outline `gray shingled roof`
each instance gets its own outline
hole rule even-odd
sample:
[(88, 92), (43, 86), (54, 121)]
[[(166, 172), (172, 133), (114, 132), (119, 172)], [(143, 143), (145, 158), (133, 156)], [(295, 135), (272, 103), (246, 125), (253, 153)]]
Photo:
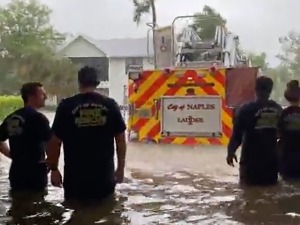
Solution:
[(153, 56), (154, 54), (153, 53), (152, 42), (150, 39), (149, 44), (149, 54), (148, 56), (147, 49), (147, 38), (133, 38), (119, 39), (101, 40), (97, 40), (92, 38), (85, 35), (78, 35), (78, 36), (70, 40), (63, 46), (58, 48), (58, 51), (60, 51), (66, 47), (72, 42), (76, 40), (78, 38), (83, 38), (92, 44), (100, 50), (105, 53), (107, 57), (115, 57), (119, 58), (128, 57), (144, 57)]

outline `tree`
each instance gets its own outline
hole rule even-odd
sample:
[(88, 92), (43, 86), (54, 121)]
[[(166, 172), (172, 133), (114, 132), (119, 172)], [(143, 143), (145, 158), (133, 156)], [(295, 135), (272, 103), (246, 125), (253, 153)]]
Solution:
[(152, 14), (152, 24), (155, 26), (157, 26), (157, 16), (156, 11), (155, 0), (133, 0), (134, 8), (133, 21), (137, 23), (137, 25), (139, 25), (141, 21), (142, 16), (151, 12)]
[[(31, 0), (27, 1), (23, 0), (13, 0), (4, 7), (0, 8), (0, 44), (1, 48), (0, 53), (0, 64), (6, 69), (0, 73), (2, 77), (1, 82), (4, 80), (8, 82), (7, 84), (14, 80), (13, 84), (18, 84), (28, 81), (37, 80), (44, 83), (50, 80), (54, 82), (62, 82), (71, 78), (74, 79), (74, 74), (64, 73), (59, 80), (57, 78), (54, 71), (63, 66), (65, 66), (65, 63), (60, 63), (60, 59), (57, 58), (55, 52), (56, 47), (64, 42), (65, 36), (56, 31), (50, 23), (50, 18), (51, 10), (45, 5), (41, 4), (36, 0)], [(57, 92), (65, 92), (66, 88), (60, 87), (59, 83), (57, 83)], [(16, 85), (9, 87), (13, 93), (16, 91)]]
[(287, 82), (291, 79), (291, 73), (289, 69), (286, 65), (280, 64), (279, 66), (272, 68), (267, 68), (269, 69), (265, 71), (265, 75), (271, 77), (274, 83), (274, 86), (272, 94), (272, 98), (284, 105), (286, 104), (286, 102), (283, 96), (284, 96), (284, 92), (286, 87)]
[(202, 40), (211, 40), (214, 38), (217, 25), (218, 26), (226, 26), (227, 22), (225, 18), (221, 16), (221, 14), (216, 11), (216, 10), (209, 6), (205, 5), (202, 10), (203, 11), (195, 14), (196, 17), (193, 22), (192, 26), (193, 28), (198, 34)]
[(267, 61), (267, 56), (265, 52), (259, 53), (259, 54), (251, 52), (252, 53), (248, 53), (248, 57), (252, 64), (252, 66), (259, 67), (263, 72), (267, 70), (269, 67), (269, 65)]
[(290, 71), (293, 77), (300, 79), (300, 33), (294, 32), (290, 32), (287, 36), (283, 37), (280, 38), (279, 41), (281, 45), (281, 54), (278, 55), (278, 57), (281, 61), (281, 63), (287, 67)]
[(76, 68), (68, 58), (60, 58), (53, 54), (48, 52), (43, 51), (41, 49), (35, 52), (33, 50), (31, 53), (26, 55), (20, 60), (15, 72), (13, 73), (18, 74), (19, 81), (26, 82), (26, 81), (35, 80), (42, 81), (48, 92), (53, 95), (69, 95), (76, 90), (77, 86), (76, 72)]
[(64, 36), (55, 30), (50, 23), (50, 18), (51, 10), (45, 5), (40, 4), (37, 0), (31, 0), (27, 1), (19, 0), (12, 0), (8, 5), (0, 10), (0, 38), (2, 47), (6, 50), (10, 57), (16, 59), (21, 57), (33, 48), (36, 49), (47, 47), (53, 49), (64, 41)]
[(155, 45), (156, 47), (156, 41), (154, 37), (154, 30), (156, 26), (157, 28), (157, 18), (156, 9), (155, 0), (133, 0), (134, 8), (133, 21), (137, 23), (137, 25), (139, 25), (141, 21), (142, 16), (151, 12), (152, 12), (152, 38), (154, 54), (154, 63), (155, 67), (157, 66), (156, 50)]
[[(73, 63), (67, 58), (54, 58), (51, 63), (52, 63), (51, 70), (51, 76), (48, 77), (48, 82), (49, 83), (45, 82), (45, 86), (50, 94), (59, 94), (62, 96), (69, 96), (73, 94), (76, 89), (77, 91), (78, 85), (76, 74), (76, 70), (77, 70)], [(65, 73), (66, 74), (70, 75), (65, 77)], [(57, 90), (61, 90), (58, 93)]]
[(279, 42), (281, 45), (281, 53), (277, 56), (281, 61), (280, 65), (274, 68), (269, 68), (265, 73), (272, 78), (274, 82), (274, 90), (273, 95), (274, 99), (275, 99), (283, 104), (287, 104), (283, 97), (287, 82), (293, 79), (300, 79), (300, 33), (294, 32), (289, 32), (286, 36), (279, 38)]

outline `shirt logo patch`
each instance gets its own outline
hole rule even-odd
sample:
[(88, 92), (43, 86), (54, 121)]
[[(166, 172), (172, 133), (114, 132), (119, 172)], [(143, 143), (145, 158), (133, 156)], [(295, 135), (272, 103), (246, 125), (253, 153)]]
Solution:
[(85, 127), (102, 126), (106, 124), (107, 120), (107, 113), (108, 111), (106, 107), (100, 104), (84, 104), (76, 107), (72, 112), (72, 113), (75, 117), (75, 123), (77, 127)]
[(8, 134), (10, 137), (13, 136), (21, 135), (23, 132), (23, 125), (25, 121), (23, 117), (16, 115), (14, 115), (9, 118), (8, 118), (6, 122), (7, 124), (7, 128)]

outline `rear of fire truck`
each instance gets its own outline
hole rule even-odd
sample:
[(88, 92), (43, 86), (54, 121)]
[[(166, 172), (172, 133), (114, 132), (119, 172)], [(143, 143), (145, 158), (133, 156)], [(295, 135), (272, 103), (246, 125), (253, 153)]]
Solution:
[(174, 20), (172, 26), (154, 29), (156, 69), (152, 70), (131, 69), (128, 75), (129, 79), (128, 93), (129, 107), (128, 127), (129, 141), (190, 145), (209, 144), (224, 145), (228, 143), (231, 133), (233, 112), (234, 108), (255, 97), (254, 88), (255, 82), (258, 72), (258, 68), (250, 68), (246, 60), (242, 60), (237, 51), (238, 37), (228, 32), (222, 27), (217, 27), (214, 40), (205, 43), (191, 28), (184, 28), (177, 39), (174, 30), (174, 21), (184, 17), (179, 17)]

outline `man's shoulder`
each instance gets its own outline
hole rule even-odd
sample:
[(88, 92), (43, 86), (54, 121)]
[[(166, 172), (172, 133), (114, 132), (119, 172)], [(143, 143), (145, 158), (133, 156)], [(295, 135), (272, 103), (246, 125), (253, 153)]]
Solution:
[(69, 105), (72, 105), (77, 103), (78, 101), (78, 95), (73, 95), (75, 96), (68, 97), (61, 99), (58, 105), (57, 109), (59, 109), (59, 110), (68, 108)]
[(255, 102), (253, 101), (249, 101), (251, 102), (247, 102), (241, 105), (238, 110), (241, 111), (246, 111), (250, 109), (255, 106)]
[[(93, 93), (92, 97), (92, 102), (99, 103), (104, 105), (109, 108), (116, 106), (118, 106), (116, 100), (110, 97), (103, 95), (99, 93)], [(82, 95), (78, 94), (71, 97), (66, 98), (62, 99), (59, 105), (60, 108), (64, 108), (69, 106), (72, 105), (82, 104), (86, 101), (83, 99), (82, 100)], [(91, 100), (91, 99), (89, 99), (89, 103)]]
[(243, 104), (237, 109), (236, 110), (236, 117), (241, 117), (245, 118), (246, 117), (250, 114), (251, 115), (254, 110), (255, 112), (256, 105), (255, 101), (250, 101), (248, 102), (247, 102)]
[(107, 103), (108, 109), (110, 109), (112, 111), (119, 111), (121, 110), (119, 105), (117, 101), (113, 98), (109, 98), (107, 99)]
[(104, 105), (109, 108), (113, 107), (118, 106), (118, 105), (115, 99), (101, 94), (97, 94), (95, 95), (98, 102), (103, 104)]
[(290, 106), (285, 107), (282, 111), (282, 112), (287, 114), (292, 113), (300, 113), (300, 107)]
[(109, 105), (114, 106), (118, 106), (118, 103), (117, 102), (114, 98), (108, 97), (107, 96), (105, 100)]
[(283, 109), (282, 112), (281, 116), (283, 116), (283, 117), (291, 113), (292, 112), (294, 111), (289, 107), (287, 107)]
[(37, 111), (35, 115), (36, 117), (37, 118), (42, 121), (49, 122), (49, 121), (46, 115), (42, 113)]
[(76, 100), (78, 98), (77, 95), (74, 95), (74, 96), (63, 98), (61, 99), (58, 105), (65, 105)]
[(5, 117), (3, 121), (7, 121), (7, 120), (11, 119), (11, 118), (16, 116), (23, 117), (24, 108), (19, 108), (21, 109), (18, 109), (14, 111)]
[(116, 101), (112, 98), (108, 96), (100, 94), (101, 93), (94, 93), (95, 98), (100, 101), (104, 101), (102, 102), (110, 104), (115, 104)]
[(269, 102), (272, 106), (282, 109), (282, 106), (277, 102), (273, 100), (269, 100)]

